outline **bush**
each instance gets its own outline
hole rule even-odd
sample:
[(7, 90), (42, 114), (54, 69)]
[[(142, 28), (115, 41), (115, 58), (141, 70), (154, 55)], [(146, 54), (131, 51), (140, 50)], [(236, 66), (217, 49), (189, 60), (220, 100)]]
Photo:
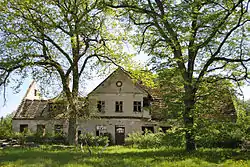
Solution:
[(141, 148), (156, 148), (161, 146), (162, 139), (164, 135), (165, 134), (161, 132), (159, 133), (153, 133), (147, 132), (143, 135), (139, 133), (137, 133), (129, 134), (129, 135), (125, 140), (125, 145), (129, 145), (134, 146)]
[(162, 142), (164, 146), (175, 147), (184, 147), (185, 145), (185, 133), (183, 129), (181, 128), (176, 128), (174, 127), (166, 131), (165, 135), (163, 136), (163, 140)]
[(147, 132), (145, 134), (137, 133), (128, 134), (130, 135), (125, 139), (125, 145), (130, 146), (134, 146), (140, 148), (157, 148), (162, 146), (166, 146), (181, 147), (184, 145), (184, 133), (179, 129), (180, 130), (174, 129), (171, 130), (169, 130), (165, 133), (161, 132), (153, 133), (146, 131)]
[(88, 144), (90, 146), (104, 146), (109, 143), (109, 139), (108, 136), (95, 136), (91, 133), (84, 133), (86, 134), (81, 134), (79, 138), (79, 143), (82, 143), (83, 145)]
[(0, 139), (5, 139), (12, 138), (13, 134), (12, 129), (12, 120), (11, 115), (8, 115), (8, 116), (4, 118), (2, 117), (1, 116), (0, 123)]
[(27, 142), (33, 142), (39, 144), (67, 144), (67, 140), (66, 136), (62, 135), (53, 135), (48, 133), (47, 132), (45, 136), (40, 135), (35, 133), (36, 134), (29, 132), (31, 131), (26, 131), (28, 132), (18, 133), (20, 132), (14, 133), (13, 132), (12, 138), (17, 140), (19, 142), (17, 143), (23, 144)]
[(204, 123), (200, 123), (199, 127), (197, 129), (196, 142), (198, 147), (203, 147), (210, 148), (214, 147), (227, 148), (236, 148), (240, 146), (243, 141), (243, 138), (246, 136), (244, 128), (240, 124), (236, 123), (228, 122), (202, 122)]

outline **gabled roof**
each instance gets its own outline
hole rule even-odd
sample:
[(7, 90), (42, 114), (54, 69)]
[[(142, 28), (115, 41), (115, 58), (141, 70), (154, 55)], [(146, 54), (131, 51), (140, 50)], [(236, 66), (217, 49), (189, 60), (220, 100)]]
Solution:
[(13, 118), (13, 119), (30, 118), (34, 119), (35, 118), (41, 118), (47, 116), (47, 115), (49, 111), (49, 104), (48, 100), (35, 100), (24, 99), (18, 108), (16, 113)]
[[(120, 67), (118, 68), (114, 71), (106, 78), (95, 88), (91, 91), (88, 95), (92, 94), (94, 92), (100, 87), (109, 79), (116, 75), (117, 73), (121, 72), (126, 75), (130, 80), (131, 78), (132, 83), (133, 82), (133, 78), (134, 79), (129, 72), (124, 69)], [(150, 96), (150, 93), (145, 89), (146, 88), (136, 82), (134, 82), (134, 84), (138, 89), (147, 94)]]

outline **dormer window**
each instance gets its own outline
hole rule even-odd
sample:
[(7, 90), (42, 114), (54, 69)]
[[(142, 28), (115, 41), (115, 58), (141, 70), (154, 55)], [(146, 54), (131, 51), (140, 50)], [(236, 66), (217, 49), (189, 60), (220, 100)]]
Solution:
[(133, 106), (133, 111), (136, 112), (141, 112), (141, 101), (134, 101)]

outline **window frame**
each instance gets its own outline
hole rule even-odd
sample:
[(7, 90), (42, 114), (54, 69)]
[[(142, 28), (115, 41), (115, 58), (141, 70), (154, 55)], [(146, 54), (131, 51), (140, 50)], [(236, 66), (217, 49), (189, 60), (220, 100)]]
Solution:
[(115, 112), (123, 112), (123, 101), (116, 101), (115, 104)]
[(140, 101), (133, 101), (133, 111), (136, 112), (142, 112), (142, 102)]
[(105, 101), (100, 101), (102, 100), (98, 101), (97, 102), (97, 111), (100, 113), (105, 113)]
[[(63, 125), (61, 124), (55, 124), (54, 127), (54, 131), (55, 135), (63, 135)], [(57, 127), (60, 127), (60, 131), (59, 133), (59, 129), (57, 129)]]
[(22, 133), (26, 133), (28, 130), (28, 124), (20, 124), (19, 127), (19, 132)]
[[(37, 128), (36, 133), (43, 136), (45, 135), (46, 127), (44, 124), (37, 124)], [(41, 130), (41, 131), (40, 132), (40, 130)]]

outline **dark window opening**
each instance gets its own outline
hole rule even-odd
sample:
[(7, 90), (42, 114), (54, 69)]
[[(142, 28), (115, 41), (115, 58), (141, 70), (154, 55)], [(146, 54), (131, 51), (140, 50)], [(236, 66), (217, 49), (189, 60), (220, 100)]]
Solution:
[(98, 130), (96, 130), (96, 136), (100, 136), (100, 131)]
[(166, 133), (167, 130), (171, 129), (171, 126), (168, 126), (164, 127), (166, 126), (161, 126), (160, 128), (162, 132)]
[(115, 106), (115, 112), (123, 112), (123, 101), (116, 101)]
[(28, 124), (21, 124), (20, 127), (20, 133), (26, 133), (28, 130)]
[(105, 101), (99, 101), (98, 100), (97, 105), (98, 112), (105, 112)]
[(143, 136), (146, 132), (153, 133), (154, 133), (154, 127), (152, 126), (142, 126), (142, 132)]
[(143, 100), (143, 107), (149, 107), (150, 105), (150, 99), (148, 97), (144, 97)]
[(62, 135), (63, 133), (63, 125), (55, 125), (55, 135)]
[(37, 134), (40, 135), (44, 136), (45, 134), (45, 125), (37, 125)]
[(133, 106), (133, 111), (136, 112), (141, 112), (141, 101), (134, 101)]
[(34, 92), (34, 96), (37, 96), (38, 94), (37, 90), (35, 88)]
[(81, 130), (78, 130), (78, 134), (77, 132), (78, 138), (79, 138), (81, 134)]

